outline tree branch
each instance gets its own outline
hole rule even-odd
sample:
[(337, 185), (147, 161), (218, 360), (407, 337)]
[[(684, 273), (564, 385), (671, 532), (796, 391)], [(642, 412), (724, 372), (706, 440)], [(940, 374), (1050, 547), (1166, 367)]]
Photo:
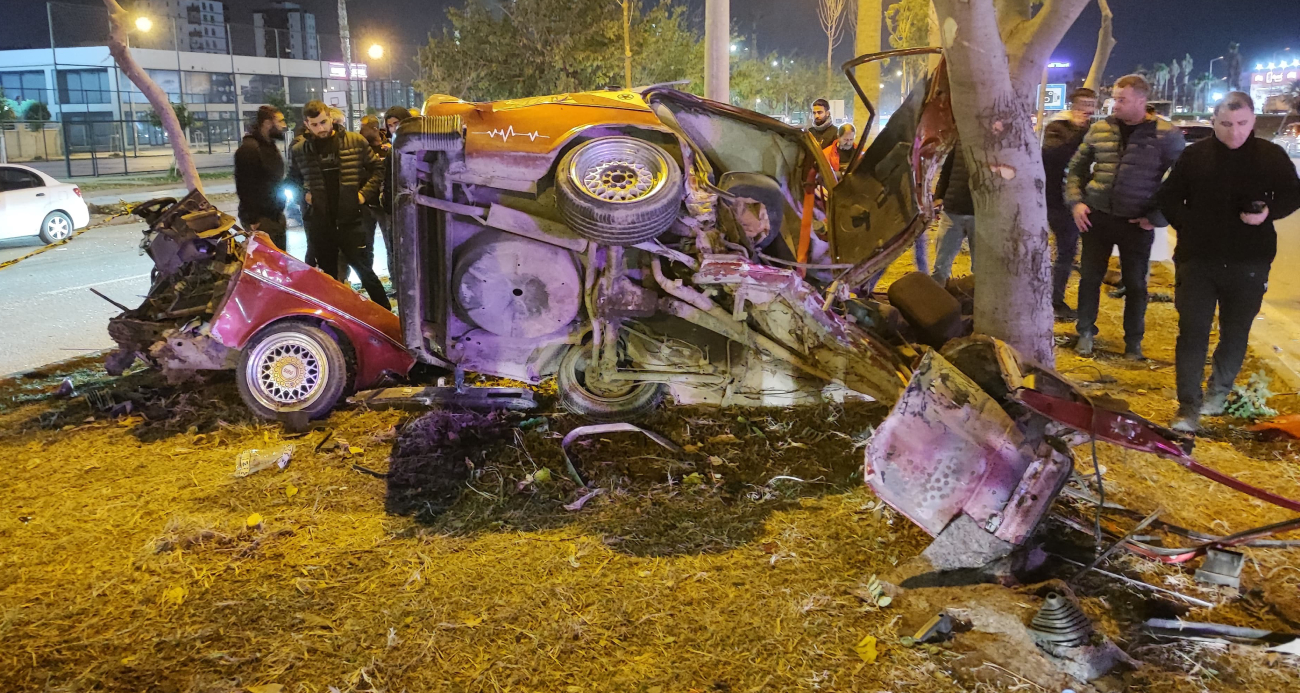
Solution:
[(1083, 8), (1090, 0), (1044, 0), (1042, 8), (1033, 18), (1020, 22), (1011, 28), (1010, 34), (1003, 34), (1012, 68), (1013, 82), (1030, 77), (1037, 80), (1050, 54), (1076, 20)]
[(176, 167), (187, 187), (192, 191), (202, 192), (202, 184), (184, 132), (164, 90), (155, 83), (134, 59), (126, 45), (126, 25), (130, 17), (116, 0), (104, 0), (110, 19), (109, 49), (118, 66), (146, 98), (160, 119), (162, 127), (168, 136), (175, 156)]
[(1107, 0), (1098, 0), (1101, 12), (1101, 23), (1098, 36), (1098, 41), (1093, 61), (1083, 86), (1095, 90), (1099, 89), (1110, 56), (1117, 42), (1113, 36), (1113, 16)]

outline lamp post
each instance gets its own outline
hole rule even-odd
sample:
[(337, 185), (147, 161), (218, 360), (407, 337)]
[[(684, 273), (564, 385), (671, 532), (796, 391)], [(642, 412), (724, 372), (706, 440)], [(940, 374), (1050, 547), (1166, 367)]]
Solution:
[[(368, 57), (374, 61), (381, 61), (384, 57), (384, 50), (383, 46), (377, 43), (372, 43), (367, 50)], [(385, 92), (385, 85), (382, 81), (380, 84), (381, 88), (379, 96), (380, 98), (380, 107), (387, 108), (388, 102)], [(391, 79), (391, 62), (388, 69), (388, 74)]]

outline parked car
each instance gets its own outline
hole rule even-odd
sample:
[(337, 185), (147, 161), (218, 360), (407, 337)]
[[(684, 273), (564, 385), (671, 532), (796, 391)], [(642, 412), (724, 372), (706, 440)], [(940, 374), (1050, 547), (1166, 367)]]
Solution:
[(0, 165), (0, 217), (4, 222), (0, 227), (0, 238), (38, 236), (47, 244), (65, 240), (77, 229), (84, 228), (89, 222), (89, 211), (78, 186), (61, 182), (38, 170), (15, 164)]
[(1213, 124), (1202, 122), (1183, 121), (1176, 123), (1184, 136), (1185, 141), (1189, 144), (1214, 136)]
[(1278, 132), (1273, 139), (1273, 141), (1284, 148), (1291, 157), (1296, 158), (1300, 158), (1300, 122), (1293, 122), (1284, 125)]

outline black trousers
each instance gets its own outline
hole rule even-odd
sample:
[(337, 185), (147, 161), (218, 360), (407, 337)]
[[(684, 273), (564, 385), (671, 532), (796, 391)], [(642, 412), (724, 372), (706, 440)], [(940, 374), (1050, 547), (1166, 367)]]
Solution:
[(1077, 330), (1080, 335), (1095, 334), (1101, 287), (1113, 248), (1118, 245), (1123, 283), (1126, 288), (1123, 322), (1125, 347), (1130, 350), (1140, 348), (1144, 336), (1147, 301), (1147, 278), (1151, 248), (1154, 240), (1154, 231), (1148, 231), (1124, 218), (1094, 211), (1090, 215), (1091, 229), (1081, 232), (1082, 244), (1079, 293), (1077, 315)]
[(287, 221), (284, 213), (280, 213), (275, 217), (259, 216), (255, 218), (243, 217), (239, 219), (241, 226), (246, 230), (251, 230), (252, 225), (257, 225), (259, 231), (266, 233), (279, 250), (287, 251)]
[(1077, 255), (1080, 234), (1069, 210), (1063, 207), (1048, 206), (1048, 223), (1055, 240), (1056, 252), (1052, 270), (1052, 303), (1054, 307), (1065, 305), (1065, 292)]
[(1217, 304), (1219, 319), (1219, 340), (1213, 356), (1213, 364), (1208, 388), (1211, 393), (1227, 393), (1231, 388), (1246, 355), (1250, 328), (1260, 309), (1267, 286), (1271, 262), (1221, 262), (1210, 260), (1194, 259), (1176, 262), (1175, 305), (1179, 315), (1179, 332), (1176, 344), (1176, 367), (1177, 395), (1181, 408), (1199, 408), (1202, 400), (1202, 382), (1210, 334)]
[[(348, 267), (357, 273), (365, 290), (373, 302), (388, 310), (391, 306), (383, 286), (373, 268), (373, 245), (367, 242), (364, 227), (360, 222), (344, 223), (332, 223), (314, 218), (307, 228), (308, 256), (316, 260), (320, 269), (338, 281), (346, 280)], [(340, 256), (346, 260), (346, 267), (339, 267), (343, 263), (331, 261)], [(369, 235), (373, 239), (373, 229), (369, 229)]]

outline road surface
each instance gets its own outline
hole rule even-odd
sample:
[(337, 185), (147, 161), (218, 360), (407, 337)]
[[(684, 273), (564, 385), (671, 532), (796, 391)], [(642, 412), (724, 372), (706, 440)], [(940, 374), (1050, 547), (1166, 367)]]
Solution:
[[(92, 229), (64, 245), (0, 270), (0, 377), (114, 346), (107, 333), (107, 321), (120, 310), (90, 292), (92, 287), (126, 306), (136, 307), (148, 290), (152, 262), (138, 250), (145, 224), (133, 222)], [(38, 238), (0, 239), (0, 263), (44, 247)], [(305, 237), (299, 226), (289, 229), (289, 252), (301, 259), (305, 251)], [(376, 271), (385, 276), (387, 271), (382, 239), (376, 235)], [(233, 215), (237, 204), (231, 194), (217, 197), (218, 208)]]

